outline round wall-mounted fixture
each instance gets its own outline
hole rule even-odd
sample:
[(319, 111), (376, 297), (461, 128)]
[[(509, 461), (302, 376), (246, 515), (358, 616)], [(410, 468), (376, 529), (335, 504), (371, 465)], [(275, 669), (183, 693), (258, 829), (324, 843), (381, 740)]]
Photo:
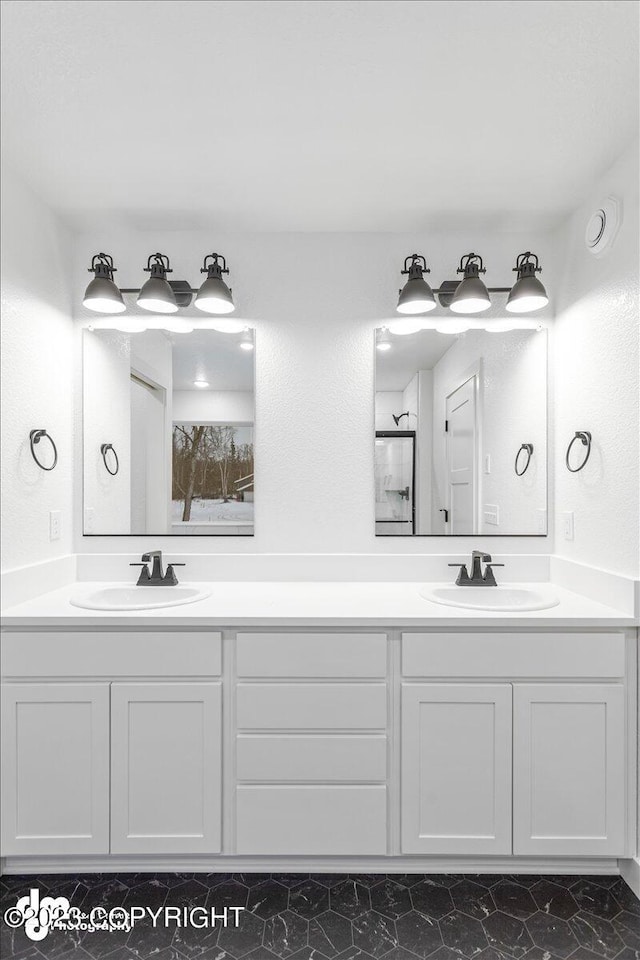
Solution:
[(113, 257), (104, 253), (93, 256), (91, 266), (88, 271), (94, 273), (94, 278), (87, 287), (83, 299), (83, 306), (95, 312), (106, 314), (116, 314), (124, 312), (126, 308), (122, 295), (114, 281), (113, 276), (116, 269), (113, 265)]
[(231, 290), (222, 279), (222, 275), (229, 273), (224, 256), (213, 253), (205, 256), (201, 273), (207, 273), (207, 278), (200, 287), (195, 299), (195, 306), (202, 311), (217, 315), (224, 315), (233, 312), (235, 308)]
[(595, 256), (601, 256), (609, 249), (615, 238), (621, 222), (621, 204), (616, 198), (609, 196), (591, 215), (587, 223), (585, 233), (585, 244), (590, 253)]
[(450, 308), (454, 313), (479, 313), (491, 307), (489, 292), (478, 274), (486, 272), (481, 257), (473, 252), (461, 258), (460, 265), (456, 272), (464, 274), (463, 280), (458, 284), (451, 301)]
[(401, 272), (402, 275), (408, 275), (408, 279), (405, 285), (399, 292), (399, 297), (397, 307), (397, 312), (407, 315), (421, 314), (433, 310), (437, 305), (432, 289), (423, 278), (423, 273), (429, 273), (424, 256), (413, 254), (404, 259), (404, 267)]
[(517, 256), (516, 266), (512, 270), (517, 273), (517, 279), (509, 294), (506, 305), (506, 310), (511, 313), (521, 313), (534, 311), (540, 309), (548, 304), (548, 298), (545, 288), (535, 274), (541, 272), (537, 255), (528, 251)]
[(158, 252), (148, 257), (148, 263), (144, 270), (152, 275), (144, 284), (137, 297), (137, 304), (146, 310), (158, 313), (177, 313), (178, 307), (175, 294), (166, 278), (167, 273), (171, 273), (170, 262), (168, 257)]

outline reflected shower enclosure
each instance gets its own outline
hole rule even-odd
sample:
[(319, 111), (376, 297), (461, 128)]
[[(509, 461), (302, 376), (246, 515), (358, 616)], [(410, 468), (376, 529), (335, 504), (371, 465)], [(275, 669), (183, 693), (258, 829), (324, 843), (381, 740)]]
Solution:
[(399, 535), (413, 535), (415, 531), (415, 431), (399, 431), (376, 431), (375, 444), (375, 471), (376, 493), (375, 505), (376, 535), (384, 536)]

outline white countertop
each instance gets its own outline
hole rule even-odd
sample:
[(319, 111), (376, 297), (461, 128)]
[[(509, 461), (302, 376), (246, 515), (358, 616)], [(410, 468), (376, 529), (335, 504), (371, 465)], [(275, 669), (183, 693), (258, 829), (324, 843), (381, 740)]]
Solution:
[(136, 611), (93, 611), (72, 606), (68, 600), (77, 591), (110, 586), (115, 584), (82, 582), (63, 587), (2, 611), (3, 628), (120, 627), (124, 626), (173, 628), (180, 627), (314, 627), (331, 626), (403, 628), (464, 627), (577, 628), (632, 627), (638, 624), (632, 616), (583, 596), (552, 585), (561, 603), (549, 609), (527, 612), (489, 612), (446, 606), (425, 600), (418, 593), (427, 584), (414, 582), (222, 582), (195, 584), (212, 590), (211, 596), (198, 602), (174, 607)]

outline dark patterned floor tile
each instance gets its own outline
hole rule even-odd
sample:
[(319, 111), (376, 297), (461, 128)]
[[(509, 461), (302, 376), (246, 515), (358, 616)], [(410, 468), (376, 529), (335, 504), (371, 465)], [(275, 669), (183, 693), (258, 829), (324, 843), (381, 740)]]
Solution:
[(620, 882), (620, 876), (617, 874), (594, 874), (580, 879), (586, 879), (595, 884), (607, 888), (611, 888), (617, 886)]
[(240, 914), (239, 926), (229, 925), (220, 929), (218, 940), (217, 949), (225, 952), (234, 958), (241, 958), (261, 947), (265, 927), (264, 922), (252, 914), (245, 912)]
[(189, 925), (183, 927), (179, 927), (174, 930), (171, 945), (189, 960), (196, 960), (201, 954), (217, 945), (220, 926), (213, 927), (199, 928)]
[(544, 913), (566, 920), (577, 913), (579, 909), (569, 889), (547, 880), (540, 880), (529, 890), (538, 908)]
[[(460, 960), (460, 954), (449, 947), (444, 945), (437, 949), (434, 953), (430, 955), (429, 960)], [(483, 954), (478, 954), (474, 960), (475, 960)], [(387, 960), (386, 956), (383, 960)], [(411, 956), (409, 953), (407, 956)], [(498, 959), (502, 960), (502, 958)]]
[(390, 877), (370, 889), (370, 893), (372, 908), (378, 912), (392, 919), (395, 919), (412, 909), (412, 904), (410, 894), (407, 888), (398, 884)]
[(502, 879), (517, 883), (526, 888), (529, 888), (535, 885), (542, 877), (538, 874), (514, 874), (510, 875), (507, 875)]
[(534, 945), (531, 938), (522, 921), (508, 915), (500, 911), (496, 911), (482, 922), (489, 945), (498, 951), (518, 960)]
[(442, 945), (442, 939), (438, 923), (433, 919), (415, 911), (411, 911), (400, 918), (396, 921), (396, 928), (399, 945), (421, 958), (426, 958)]
[(526, 954), (526, 960), (561, 960), (561, 958), (547, 950), (544, 950), (539, 947), (535, 946)]
[(571, 928), (581, 947), (593, 951), (608, 960), (612, 960), (624, 947), (622, 940), (610, 921), (583, 911), (568, 921)]
[(332, 911), (327, 912), (309, 921), (309, 931), (308, 936), (309, 946), (331, 960), (353, 945), (351, 922), (346, 918)]
[(308, 920), (322, 913), (326, 912), (329, 908), (329, 890), (312, 879), (308, 879), (298, 886), (290, 890), (289, 897), (289, 909), (299, 914)]
[(175, 947), (169, 946), (153, 954), (153, 960), (186, 960), (183, 954), (179, 952)]
[(419, 877), (419, 882), (449, 889), (460, 883), (464, 879), (464, 875), (444, 874), (424, 874)]
[(330, 894), (330, 909), (352, 920), (371, 909), (370, 894), (368, 888), (349, 878), (331, 889)]
[(263, 883), (271, 878), (271, 874), (267, 871), (262, 873), (236, 873), (232, 874), (232, 879), (250, 888)]
[(439, 919), (454, 910), (454, 906), (450, 890), (443, 886), (437, 886), (423, 881), (414, 886), (410, 890), (411, 901), (414, 909), (432, 918)]
[(323, 886), (329, 888), (333, 887), (346, 878), (344, 874), (332, 873), (309, 873), (309, 879), (311, 879)]
[(616, 957), (616, 960), (639, 960), (640, 956), (639, 952), (628, 947), (625, 947), (621, 953)]
[[(109, 952), (108, 956), (108, 960), (136, 960), (135, 954), (134, 954), (125, 946), (116, 948), (114, 951)], [(92, 957), (95, 956), (90, 949), (91, 945), (90, 941), (84, 940), (85, 948), (88, 952), (88, 955)]]
[[(326, 960), (325, 956), (312, 948), (308, 946), (306, 946), (292, 956), (289, 960)], [(256, 957), (256, 960), (262, 960), (262, 957)], [(275, 956), (270, 954), (265, 954), (265, 956)]]
[(308, 945), (308, 921), (290, 910), (285, 910), (265, 922), (263, 945), (283, 960), (287, 960), (295, 953)]
[(535, 945), (556, 955), (565, 960), (578, 948), (579, 944), (567, 921), (562, 919), (539, 912), (526, 921), (526, 926)]
[(385, 879), (386, 874), (349, 874), (349, 878), (367, 887), (371, 887)]
[(444, 944), (452, 950), (459, 956), (470, 958), (475, 957), (489, 946), (483, 927), (479, 921), (456, 910), (440, 920), (440, 930)]
[(615, 897), (622, 909), (640, 917), (640, 901), (629, 887), (624, 881), (620, 880), (618, 884), (613, 889)]
[(491, 892), (474, 881), (466, 880), (452, 888), (450, 892), (455, 908), (471, 917), (481, 920), (490, 915), (496, 908)]
[(640, 952), (640, 917), (623, 910), (620, 914), (611, 921), (614, 928), (624, 942), (625, 946), (630, 947)]
[[(416, 960), (416, 956), (400, 946), (397, 946), (384, 956), (384, 960)], [(439, 960), (451, 960), (451, 958), (443, 956), (441, 959), (437, 954), (438, 953), (431, 955)]]
[[(291, 888), (296, 886), (310, 877), (308, 873), (279, 873), (277, 874), (272, 874), (272, 879), (286, 887)], [(345, 875), (338, 875), (342, 878)]]
[(108, 879), (102, 884), (92, 889), (90, 901), (92, 908), (99, 907), (108, 911), (114, 908), (122, 906), (129, 892), (129, 888), (118, 879)]
[(4, 958), (15, 957), (24, 957), (36, 955), (38, 953), (36, 943), (29, 939), (22, 928), (17, 928), (13, 929), (7, 926), (3, 921), (0, 931), (0, 957)]
[[(234, 880), (227, 880), (208, 891), (206, 905), (208, 910), (215, 908), (216, 912), (221, 912), (226, 907), (246, 907), (248, 900), (248, 888)], [(173, 903), (172, 892), (169, 893), (168, 902)]]
[(422, 874), (389, 874), (389, 878), (400, 885), (406, 887), (411, 887), (426, 877)]
[(94, 932), (88, 933), (82, 939), (83, 948), (96, 960), (102, 960), (106, 957), (116, 953), (118, 951), (122, 951), (123, 957), (132, 953), (126, 945), (131, 931), (121, 930), (95, 930)]
[(269, 879), (250, 889), (246, 907), (247, 911), (264, 920), (288, 908), (289, 890), (271, 879)]
[[(505, 953), (499, 952), (490, 946), (481, 952), (474, 960), (513, 960)], [(541, 957), (536, 956), (534, 960), (542, 960)], [(532, 952), (530, 951), (527, 955), (527, 960)], [(547, 960), (552, 960), (552, 958), (547, 958)], [(537, 950), (534, 946), (533, 951)], [(433, 960), (433, 958), (429, 958), (429, 960)]]
[(151, 923), (137, 923), (130, 932), (126, 944), (127, 948), (138, 958), (147, 958), (170, 946), (174, 935), (174, 929), (161, 926), (153, 927)]
[[(218, 946), (207, 949), (197, 960), (235, 960), (232, 954), (228, 952), (223, 948)], [(255, 952), (252, 956), (258, 960), (263, 960), (263, 956), (256, 957)], [(246, 957), (251, 956), (251, 954), (247, 954)]]
[[(134, 906), (150, 907), (154, 911), (163, 906), (169, 895), (169, 889), (154, 877), (136, 886), (129, 888), (128, 892), (122, 904), (127, 910)], [(203, 886), (202, 891), (202, 897), (206, 897), (206, 890)]]
[(461, 880), (466, 878), (472, 880), (477, 883), (490, 889), (500, 882), (505, 880), (505, 875), (501, 874), (496, 875), (492, 874), (467, 874), (458, 878)]
[(372, 955), (364, 952), (355, 946), (352, 946), (338, 956), (337, 960), (374, 960)]
[(521, 920), (525, 920), (537, 911), (537, 907), (531, 894), (526, 888), (512, 881), (502, 881), (491, 888), (491, 893), (498, 910)]
[[(278, 960), (277, 955), (268, 950), (264, 946), (260, 946), (257, 950), (253, 951), (244, 958), (244, 960)], [(298, 955), (301, 959), (308, 960), (302, 953), (301, 955), (295, 954), (295, 960), (298, 960)]]
[(205, 907), (209, 894), (209, 890), (204, 884), (197, 880), (191, 879), (171, 888), (166, 897), (166, 905), (168, 906), (191, 909), (195, 907)]
[(372, 910), (360, 916), (352, 921), (353, 938), (354, 946), (376, 958), (380, 958), (398, 944), (396, 928), (394, 921)]
[(571, 893), (580, 909), (605, 919), (610, 919), (620, 912), (622, 908), (611, 889), (594, 884), (589, 878), (574, 884), (571, 888)]

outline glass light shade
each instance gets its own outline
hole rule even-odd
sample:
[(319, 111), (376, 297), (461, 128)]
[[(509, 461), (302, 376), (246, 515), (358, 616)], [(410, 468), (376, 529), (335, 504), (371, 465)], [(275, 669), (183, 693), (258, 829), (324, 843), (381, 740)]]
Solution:
[(536, 276), (525, 276), (518, 279), (510, 291), (506, 305), (506, 310), (511, 313), (522, 313), (534, 311), (540, 309), (548, 304), (548, 296), (542, 283)]
[(389, 331), (395, 335), (408, 335), (413, 334), (419, 331), (423, 328), (423, 324), (422, 319), (406, 317), (408, 318), (396, 320), (389, 322), (388, 327)]
[(114, 314), (125, 312), (126, 307), (120, 291), (112, 279), (105, 277), (94, 277), (87, 287), (83, 299), (83, 306), (97, 313)]
[(428, 312), (436, 308), (437, 304), (432, 290), (428, 283), (421, 277), (413, 277), (408, 280), (403, 288), (400, 292), (397, 307), (397, 312), (407, 315), (414, 315)]
[(230, 289), (220, 277), (213, 276), (206, 279), (200, 288), (196, 296), (194, 303), (196, 307), (204, 312), (220, 315), (228, 314), (234, 311), (235, 307)]
[(212, 329), (222, 333), (227, 333), (231, 334), (240, 333), (244, 330), (246, 323), (241, 321), (220, 318), (220, 319), (205, 321), (200, 322), (196, 321), (198, 329)]
[(158, 313), (174, 313), (178, 311), (178, 307), (174, 292), (166, 279), (157, 276), (153, 276), (147, 280), (141, 289), (137, 299), (137, 304), (146, 310)]
[(481, 312), (487, 309), (491, 306), (490, 296), (484, 283), (478, 276), (473, 276), (469, 277), (465, 277), (458, 285), (455, 291), (449, 308), (456, 313), (468, 313), (472, 314)]

